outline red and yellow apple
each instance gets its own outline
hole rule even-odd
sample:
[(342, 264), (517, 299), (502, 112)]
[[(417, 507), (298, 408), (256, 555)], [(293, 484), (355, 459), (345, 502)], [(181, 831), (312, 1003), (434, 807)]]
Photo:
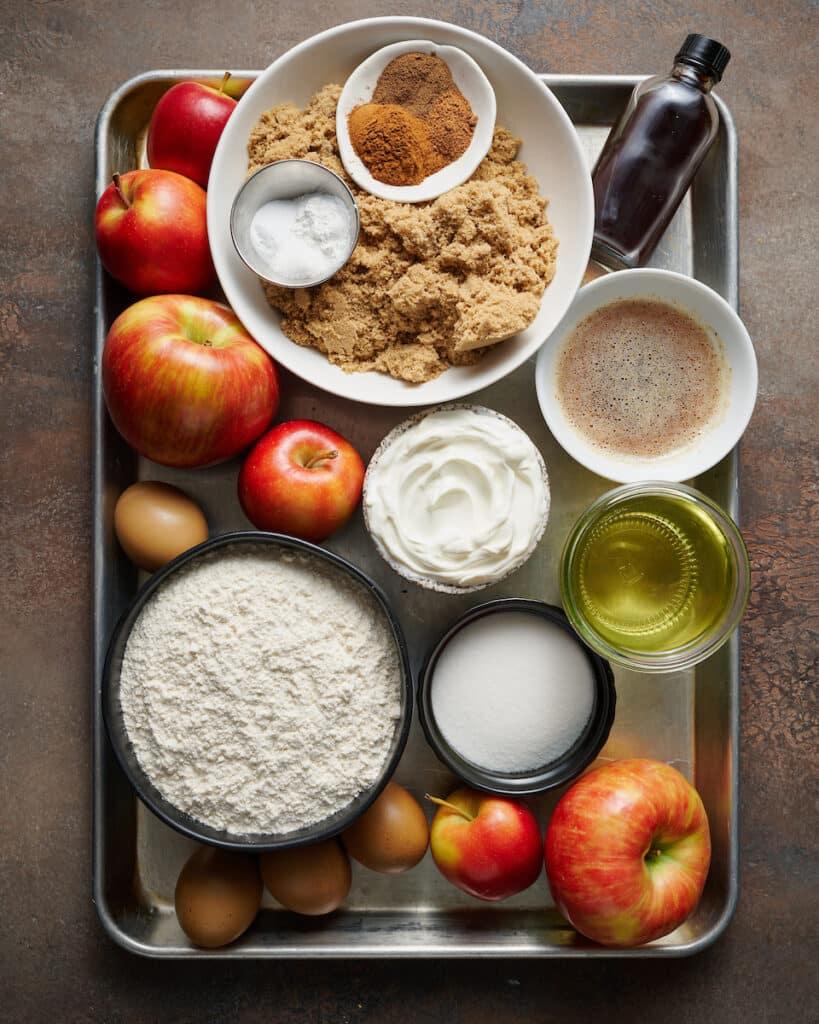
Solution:
[(112, 421), (125, 440), (141, 454), (161, 464), (176, 467), (200, 467), (228, 459), (246, 448), (268, 427), (279, 405), (278, 375), (273, 361), (245, 330), (230, 308), (206, 299), (181, 294), (145, 298), (126, 309), (111, 325), (102, 356), (103, 392)]
[(490, 795), (463, 786), (444, 800), (428, 796), (439, 808), (431, 825), (430, 846), (435, 863), (441, 872), (453, 885), (478, 898), (489, 901), (503, 900), (531, 886), (537, 879), (542, 869), (542, 838), (536, 818), (526, 804), (518, 800)]
[(101, 195), (97, 204), (95, 218), (96, 241), (101, 261), (108, 272), (131, 291), (139, 295), (182, 292), (198, 293), (210, 289), (215, 275), (210, 252), (206, 222), (206, 192), (194, 182), (178, 174), (164, 170), (137, 170), (114, 175), (112, 182)]
[(320, 542), (347, 522), (360, 500), (365, 467), (359, 454), (345, 438), (323, 424), (308, 420), (293, 420), (278, 424), (257, 442), (244, 461), (238, 480), (239, 500), (248, 518), (258, 529), (288, 534), (313, 542)]
[(206, 189), (214, 152), (225, 125), (236, 106), (236, 101), (223, 90), (230, 76), (227, 72), (219, 89), (194, 81), (182, 82), (169, 89), (158, 102), (151, 119), (147, 139), (147, 155), (151, 167), (171, 170), (186, 176)]
[(650, 942), (674, 930), (690, 916), (699, 901), (710, 865), (710, 838), (708, 820), (699, 793), (674, 767), (649, 759), (625, 759), (592, 770), (575, 782), (558, 803), (549, 822), (545, 846), (545, 863), (552, 894), (561, 912), (581, 934), (604, 945), (626, 947)]

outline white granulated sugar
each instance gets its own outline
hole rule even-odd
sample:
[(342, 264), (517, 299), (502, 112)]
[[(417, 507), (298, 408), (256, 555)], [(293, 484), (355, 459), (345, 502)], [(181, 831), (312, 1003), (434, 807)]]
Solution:
[(125, 726), (140, 765), (164, 797), (177, 808), (208, 824), (235, 834), (288, 832), (316, 823), (338, 811), (377, 780), (388, 755), (400, 709), (400, 665), (396, 645), (384, 613), (369, 593), (340, 571), (311, 556), (273, 551), (261, 553), (236, 546), (204, 557), (170, 578), (152, 597), (134, 625), (124, 653), (120, 689)]
[(485, 615), (459, 630), (443, 649), (434, 670), (431, 695), (433, 716), (446, 741), (463, 757), (484, 769), (509, 773), (542, 768), (568, 751), (582, 734), (590, 718), (594, 700), (594, 676), (583, 650), (564, 630), (540, 616), (526, 612), (504, 611)]

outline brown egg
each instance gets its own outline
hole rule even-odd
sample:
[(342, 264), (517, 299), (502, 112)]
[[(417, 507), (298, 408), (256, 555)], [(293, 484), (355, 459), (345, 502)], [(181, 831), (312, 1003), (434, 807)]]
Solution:
[(117, 537), (126, 554), (138, 567), (152, 572), (185, 551), (208, 539), (208, 525), (201, 508), (184, 493), (172, 485), (149, 480), (132, 484), (119, 496), (114, 513), (114, 524)]
[(260, 857), (261, 874), (265, 885), (273, 897), (286, 908), (304, 915), (322, 915), (334, 910), (345, 900), (351, 885), (351, 870), (349, 860), (342, 846), (334, 839), (312, 845), (263, 853)]
[(382, 873), (400, 873), (413, 867), (424, 857), (429, 841), (429, 830), (426, 818), (420, 805), (406, 789), (391, 781), (376, 800), (343, 834), (342, 839), (349, 854), (366, 867)]
[(257, 859), (250, 855), (202, 846), (188, 859), (179, 876), (175, 892), (175, 909), (180, 925), (192, 942), (206, 948), (216, 948), (232, 942), (245, 932), (255, 918), (261, 904), (262, 886)]

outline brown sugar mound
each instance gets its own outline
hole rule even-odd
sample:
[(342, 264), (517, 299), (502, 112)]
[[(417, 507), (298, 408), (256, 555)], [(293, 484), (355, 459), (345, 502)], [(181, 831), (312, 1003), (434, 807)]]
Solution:
[(358, 189), (346, 175), (339, 157), (335, 134), (335, 115), (340, 86), (328, 85), (315, 95), (304, 110), (287, 103), (264, 113), (252, 131), (248, 147), (249, 173), (280, 158), (303, 158), (322, 163), (342, 176), (358, 199), (361, 223), (359, 242), (349, 262), (329, 281), (314, 288), (293, 290), (265, 285), (268, 302), (282, 314), (281, 329), (296, 343), (319, 350), (347, 372), (377, 370), (417, 384), (432, 379), (451, 366), (475, 363), (488, 348), (528, 327), (537, 314), (544, 289), (555, 273), (557, 246), (537, 184), (516, 157), (520, 143), (504, 128), (497, 125), (492, 147), (470, 180), (430, 202), (412, 205), (380, 199)]

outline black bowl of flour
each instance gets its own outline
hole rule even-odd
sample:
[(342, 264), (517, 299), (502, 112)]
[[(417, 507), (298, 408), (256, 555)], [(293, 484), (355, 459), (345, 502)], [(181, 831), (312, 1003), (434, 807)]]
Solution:
[[(164, 822), (191, 839), (227, 849), (256, 852), (310, 844), (340, 834), (375, 800), (394, 772), (406, 744), (412, 717), (412, 685), (406, 643), (400, 625), (380, 587), (357, 567), (332, 552), (289, 536), (248, 531), (223, 534), (191, 549), (154, 574), (140, 590), (113, 630), (104, 668), (101, 697), (104, 722), (117, 760), (143, 803)], [(244, 589), (231, 585), (236, 572), (243, 573)], [(256, 581), (254, 562), (269, 574)], [(281, 828), (254, 827), (258, 824), (280, 824)]]

